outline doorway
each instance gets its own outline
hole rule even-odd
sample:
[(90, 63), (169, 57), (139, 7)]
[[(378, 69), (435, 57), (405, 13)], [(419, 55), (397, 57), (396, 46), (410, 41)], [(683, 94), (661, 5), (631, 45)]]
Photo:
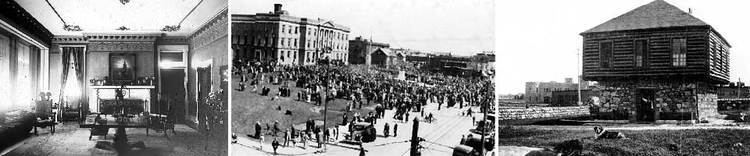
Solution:
[(647, 121), (651, 122), (655, 121), (655, 108), (654, 103), (656, 90), (654, 89), (637, 89), (636, 98), (636, 103), (637, 107), (636, 118), (637, 121)]
[(169, 115), (173, 115), (172, 119), (177, 119), (176, 122), (180, 123), (184, 123), (186, 108), (187, 105), (185, 99), (186, 92), (185, 85), (185, 69), (178, 68), (176, 69), (161, 69), (161, 81), (162, 89), (161, 91), (162, 101), (160, 105), (156, 110), (161, 114), (169, 113)]
[(201, 67), (197, 68), (197, 99), (198, 99), (195, 113), (198, 118), (198, 127), (205, 127), (208, 123), (206, 113), (208, 110), (206, 101), (208, 98), (211, 91), (211, 79), (212, 75), (211, 70), (212, 66), (210, 65), (206, 67)]

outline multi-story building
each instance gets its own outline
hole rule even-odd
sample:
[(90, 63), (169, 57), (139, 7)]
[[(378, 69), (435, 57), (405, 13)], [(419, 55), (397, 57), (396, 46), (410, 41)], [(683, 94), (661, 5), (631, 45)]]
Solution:
[(349, 52), (348, 59), (350, 64), (363, 64), (370, 65), (372, 61), (371, 54), (378, 49), (383, 48), (390, 48), (389, 44), (385, 43), (374, 42), (370, 40), (364, 39), (360, 36), (354, 39), (349, 41)]
[(267, 62), (285, 65), (310, 65), (315, 64), (322, 60), (326, 60), (335, 62), (348, 63), (349, 42), (348, 40), (350, 28), (334, 23), (333, 21), (321, 19), (310, 19), (302, 17), (291, 16), (286, 10), (282, 10), (282, 4), (275, 4), (273, 12), (265, 13), (259, 13), (252, 15), (232, 14), (232, 48), (236, 59), (251, 61)]
[[(526, 82), (525, 96), (524, 99), (527, 103), (552, 103), (552, 93), (556, 91), (575, 90), (579, 89), (578, 83), (573, 82), (572, 78), (565, 78), (565, 82), (557, 82), (553, 81), (549, 82)], [(588, 82), (583, 81), (581, 85), (581, 89), (584, 89), (588, 88)]]
[(665, 120), (702, 120), (719, 116), (717, 109), (717, 85), (729, 83), (729, 44), (715, 28), (699, 19), (662, 0), (656, 0), (603, 23), (580, 34), (583, 38), (582, 47), (582, 74), (584, 80), (597, 81), (602, 88), (600, 98), (602, 102), (601, 110), (624, 110), (630, 115), (620, 120), (630, 120), (631, 122)]

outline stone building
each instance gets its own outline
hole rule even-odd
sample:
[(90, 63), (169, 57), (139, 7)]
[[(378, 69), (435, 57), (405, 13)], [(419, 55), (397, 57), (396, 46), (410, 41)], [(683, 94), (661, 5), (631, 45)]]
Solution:
[(376, 50), (380, 48), (389, 48), (390, 46), (389, 44), (376, 42), (370, 40), (364, 39), (360, 36), (354, 39), (349, 41), (349, 46), (348, 63), (353, 64), (362, 64), (371, 65), (371, 54)]
[[(549, 82), (526, 82), (525, 96), (524, 99), (526, 103), (548, 103), (546, 104), (552, 103), (552, 94), (554, 91), (577, 90), (578, 88), (578, 83), (574, 83), (572, 78), (565, 78), (565, 82), (557, 82), (553, 81)], [(583, 90), (588, 87), (588, 82), (584, 82), (581, 86)]]
[(302, 17), (291, 16), (286, 10), (282, 10), (282, 4), (275, 4), (273, 12), (265, 13), (259, 13), (252, 15), (232, 14), (232, 48), (236, 58), (249, 61), (270, 62), (286, 65), (310, 65), (318, 63), (321, 59), (335, 62), (348, 63), (349, 42), (348, 40), (350, 28), (334, 23), (333, 21), (321, 19), (310, 19)]
[(717, 84), (727, 83), (729, 78), (729, 44), (712, 26), (668, 3), (662, 0), (656, 0), (603, 23), (580, 34), (583, 38), (582, 72), (584, 80), (597, 81), (602, 88), (600, 93), (601, 105), (597, 106), (599, 112), (626, 112), (626, 116), (619, 119), (633, 122), (663, 120), (701, 120), (718, 115), (717, 108)]

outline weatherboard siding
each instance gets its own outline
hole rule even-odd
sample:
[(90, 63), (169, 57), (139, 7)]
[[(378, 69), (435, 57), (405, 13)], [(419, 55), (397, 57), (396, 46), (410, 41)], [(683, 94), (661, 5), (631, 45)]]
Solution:
[[(685, 27), (639, 30), (609, 32), (589, 33), (582, 34), (583, 38), (583, 53), (582, 57), (583, 69), (583, 77), (587, 80), (600, 80), (610, 77), (669, 76), (695, 76), (708, 78), (712, 80), (723, 81), (728, 81), (728, 64), (723, 64), (728, 62), (728, 58), (720, 54), (727, 54), (729, 52), (719, 53), (719, 46), (725, 46), (709, 27), (703, 26), (698, 27)], [(671, 44), (674, 39), (686, 39), (686, 66), (677, 67), (673, 65)], [(637, 67), (635, 63), (635, 40), (646, 40), (648, 46), (646, 51), (648, 59), (643, 62), (648, 64), (643, 67)], [(601, 67), (600, 44), (604, 42), (612, 42), (613, 46), (609, 67)], [(713, 44), (717, 47), (709, 49)], [(709, 67), (710, 61), (714, 63)]]

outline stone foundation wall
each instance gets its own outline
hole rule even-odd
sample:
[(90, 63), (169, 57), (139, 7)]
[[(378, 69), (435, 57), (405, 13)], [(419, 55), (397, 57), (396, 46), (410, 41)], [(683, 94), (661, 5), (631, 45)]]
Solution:
[(572, 117), (590, 115), (589, 106), (575, 106), (571, 107), (543, 107), (521, 108), (504, 108), (499, 109), (498, 114), (498, 120), (515, 120), (532, 119), (549, 118), (553, 118)]
[(718, 98), (717, 94), (697, 94), (698, 114), (700, 120), (705, 120), (705, 118), (715, 118), (721, 116), (718, 112), (718, 104), (717, 100)]
[[(692, 120), (710, 116), (718, 115), (717, 99), (715, 87), (707, 83), (696, 81), (687, 81), (681, 80), (663, 81), (635, 79), (631, 80), (626, 80), (599, 82), (602, 87), (600, 90), (599, 102), (591, 104), (594, 114), (621, 114), (614, 119), (627, 120), (636, 120), (638, 113), (638, 98), (638, 89), (652, 89), (655, 91), (653, 100), (655, 116), (656, 120)], [(627, 112), (625, 113), (615, 113), (617, 112)]]

